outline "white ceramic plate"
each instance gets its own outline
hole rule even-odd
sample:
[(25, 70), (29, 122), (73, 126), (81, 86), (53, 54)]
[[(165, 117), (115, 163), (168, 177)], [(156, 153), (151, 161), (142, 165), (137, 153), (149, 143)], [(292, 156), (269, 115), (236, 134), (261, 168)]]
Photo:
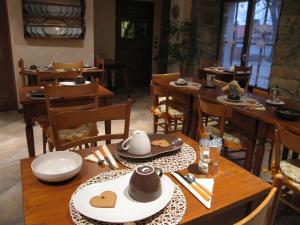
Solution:
[(266, 102), (267, 103), (271, 105), (285, 105), (285, 102), (281, 101), (277, 102), (275, 102), (271, 99), (267, 99)]
[[(63, 81), (58, 83), (63, 86), (78, 86), (82, 85), (83, 84), (77, 85), (75, 83), (75, 81)], [(88, 81), (85, 81), (85, 84), (89, 84), (92, 82)]]
[(57, 5), (47, 5), (47, 11), (49, 15), (54, 16), (59, 16), (61, 13), (61, 7)]
[(57, 182), (61, 181), (66, 180), (76, 175), (80, 170), (82, 166), (82, 161), (83, 163), (82, 157), (78, 154), (73, 152), (67, 151), (55, 151), (57, 152), (52, 152), (41, 155), (34, 159), (31, 164), (31, 168), (34, 175), (41, 180), (49, 182)]
[(226, 96), (224, 99), (227, 101), (232, 102), (241, 102), (242, 100), (243, 99), (236, 100), (230, 99)]
[[(87, 186), (77, 192), (74, 196), (72, 200), (76, 209), (82, 214), (90, 218), (100, 221), (112, 223), (123, 223), (133, 221), (138, 221), (146, 218), (158, 212), (164, 208), (168, 203), (171, 199), (174, 191), (174, 184), (172, 180), (164, 174), (161, 179), (162, 185), (162, 192), (161, 196), (157, 199), (153, 201), (145, 203), (139, 202), (134, 200), (129, 196), (128, 191), (128, 186), (130, 178), (133, 173), (129, 173), (117, 179)], [(117, 198), (115, 208), (97, 208), (93, 207), (89, 204), (89, 200), (94, 196), (99, 195), (104, 191), (109, 191), (113, 191), (117, 194)]]

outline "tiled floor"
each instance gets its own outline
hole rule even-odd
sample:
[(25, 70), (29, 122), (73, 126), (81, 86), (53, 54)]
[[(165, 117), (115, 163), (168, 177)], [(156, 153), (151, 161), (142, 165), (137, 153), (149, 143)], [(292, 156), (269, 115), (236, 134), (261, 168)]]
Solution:
[[(25, 134), (25, 126), (22, 115), (16, 112), (7, 112), (3, 113), (0, 113), (0, 225), (19, 225), (23, 224), (22, 197), (21, 192), (21, 185), (19, 160), (28, 157), (27, 152), (27, 148)], [(130, 130), (140, 129), (144, 130), (147, 132), (152, 132), (152, 116), (150, 112), (151, 101), (148, 89), (132, 90), (132, 97), (133, 101), (132, 108)], [(277, 225), (300, 225), (300, 220), (299, 216), (289, 209), (284, 207), (280, 207), (280, 213), (278, 216)], [(42, 154), (41, 129), (37, 124), (34, 128), (35, 144), (37, 154)], [(114, 102), (121, 102), (125, 100), (125, 97), (116, 95)], [(113, 124), (113, 129), (123, 129), (119, 124)]]

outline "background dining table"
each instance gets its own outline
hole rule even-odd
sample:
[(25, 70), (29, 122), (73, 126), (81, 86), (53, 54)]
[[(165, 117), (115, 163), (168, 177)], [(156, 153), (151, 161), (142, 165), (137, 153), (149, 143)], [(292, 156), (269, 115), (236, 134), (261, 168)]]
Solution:
[[(233, 79), (234, 75), (234, 72), (229, 69), (220, 69), (216, 67), (199, 67), (198, 70), (199, 78), (205, 78), (207, 74), (212, 74), (216, 76), (216, 79), (227, 82), (229, 82)], [(236, 74), (241, 77), (244, 76), (249, 76), (250, 74), (250, 72), (244, 72), (240, 71), (236, 73)]]
[[(88, 79), (99, 77), (101, 77), (102, 75), (103, 81), (105, 76), (107, 77), (108, 88), (111, 89), (112, 87), (112, 72), (118, 73), (122, 76), (123, 82), (124, 87), (127, 98), (130, 98), (130, 93), (128, 83), (128, 73), (127, 68), (125, 65), (117, 63), (116, 60), (112, 59), (105, 59), (105, 65), (104, 69), (96, 67), (84, 68), (83, 67), (82, 74), (83, 75)], [(37, 84), (37, 77), (36, 79), (37, 72), (35, 68), (35, 70), (27, 68), (25, 68), (24, 73), (26, 77), (27, 75), (28, 86), (33, 86)], [(50, 70), (44, 66), (43, 70), (47, 70), (52, 71), (54, 70)]]
[[(220, 156), (218, 159), (218, 172), (214, 177), (214, 185), (212, 206), (209, 210), (175, 179), (169, 173), (167, 174), (181, 189), (186, 199), (187, 205), (186, 212), (179, 224), (221, 224), (223, 225), (230, 224), (244, 217), (252, 207), (256, 207), (264, 196), (267, 194), (272, 186), (230, 161)], [(108, 167), (103, 165), (99, 166), (97, 163), (84, 160), (82, 168), (78, 175), (71, 179), (63, 182), (55, 183), (49, 183), (38, 180), (33, 174), (31, 170), (31, 163), (34, 159), (33, 157), (21, 160), (22, 191), (23, 197), (24, 219), (24, 223), (28, 225), (33, 224), (73, 224), (69, 210), (69, 204), (72, 194), (80, 184), (101, 173), (111, 171)], [(199, 154), (198, 150), (199, 144), (193, 140), (180, 133), (174, 134), (197, 151), (197, 158), (194, 164), (190, 165), (188, 169), (180, 171), (183, 175), (189, 172), (195, 174), (199, 178), (199, 173), (197, 169), (197, 165), (199, 158)], [(92, 148), (75, 151), (83, 157), (85, 157), (91, 153)], [(116, 148), (117, 144), (108, 145), (109, 150), (113, 153)], [(125, 169), (125, 166), (119, 164), (119, 169)]]
[[(252, 150), (252, 153), (255, 154), (255, 159), (253, 169), (253, 174), (259, 175), (265, 150), (264, 144), (268, 136), (269, 137), (273, 138), (274, 134), (274, 126), (278, 123), (287, 129), (296, 133), (300, 133), (300, 120), (292, 121), (283, 120), (278, 117), (275, 112), (275, 107), (266, 103), (267, 97), (255, 94), (247, 93), (248, 97), (255, 99), (264, 106), (267, 110), (257, 110), (249, 109), (245, 106), (229, 105), (233, 111), (231, 122), (238, 126), (243, 132), (248, 134), (254, 140), (252, 141), (259, 140), (257, 148)], [(216, 100), (218, 96), (227, 95), (222, 89), (227, 83), (217, 80), (214, 83), (216, 88), (204, 88), (205, 80), (194, 79), (194, 82), (202, 83), (202, 87), (198, 90), (182, 87), (175, 87), (169, 84), (174, 80), (166, 79), (155, 80), (154, 82), (159, 85), (163, 85), (167, 88), (172, 88), (179, 92), (184, 93), (190, 96), (190, 101), (188, 104), (188, 109), (185, 113), (184, 133), (188, 136), (194, 138), (196, 137), (196, 133), (198, 121), (197, 100), (199, 95), (212, 100)], [(293, 102), (287, 101), (284, 107), (300, 111), (300, 105)]]
[[(31, 86), (29, 87), (20, 87), (19, 90), (20, 103), (23, 107), (23, 112), (24, 118), (26, 125), (25, 129), (26, 133), (27, 144), (29, 157), (35, 156), (34, 136), (33, 129), (33, 118), (40, 116), (48, 116), (47, 109), (45, 99), (32, 99), (28, 97), (29, 92), (33, 90), (40, 90), (41, 86)], [(112, 104), (112, 98), (114, 93), (100, 85), (99, 86), (99, 107), (107, 106)], [(80, 98), (60, 99), (59, 98), (54, 100), (57, 105), (61, 106), (65, 106), (77, 104), (83, 104), (91, 99), (84, 96)], [(105, 133), (110, 135), (111, 131), (111, 121), (105, 121)]]

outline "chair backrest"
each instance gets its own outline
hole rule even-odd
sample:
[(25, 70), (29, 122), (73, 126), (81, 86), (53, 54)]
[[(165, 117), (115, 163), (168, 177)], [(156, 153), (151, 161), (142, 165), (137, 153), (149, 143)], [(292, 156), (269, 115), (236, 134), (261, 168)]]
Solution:
[(300, 144), (299, 146), (300, 140), (300, 134), (296, 134), (291, 132), (284, 128), (278, 123), (276, 124), (275, 135), (275, 172), (278, 172), (281, 158), (281, 147), (282, 145), (293, 151), (297, 153), (300, 153)]
[[(239, 81), (240, 84), (242, 88), (248, 89), (249, 82), (252, 72), (252, 65), (250, 66), (244, 66), (246, 67), (234, 65), (234, 75), (233, 79)], [(244, 74), (240, 74), (237, 72), (244, 72)]]
[(21, 57), (19, 61), (18, 60), (19, 74), (21, 78), (22, 86), (28, 86), (26, 85), (25, 74), (25, 70), (24, 61)]
[(81, 59), (79, 62), (71, 63), (65, 63), (53, 62), (53, 65), (52, 65), (54, 69), (75, 69), (81, 72), (82, 72), (83, 68), (83, 62)]
[[(50, 109), (57, 112), (61, 111), (70, 110), (81, 110), (86, 109), (97, 108), (99, 104), (99, 81), (97, 78), (96, 81), (90, 84), (73, 87), (65, 86), (45, 86), (45, 94), (46, 98), (45, 98), (48, 111), (48, 115), (50, 118), (49, 111)], [(84, 100), (80, 101), (73, 104), (70, 100), (73, 99), (86, 99)], [(60, 101), (59, 105), (55, 104), (58, 97), (65, 102)]]
[(41, 71), (37, 70), (37, 84), (39, 85), (43, 85), (48, 83), (52, 83), (56, 85), (58, 85), (58, 82), (64, 80), (75, 80), (77, 77), (82, 75), (83, 74), (79, 72), (81, 71), (67, 71), (63, 72), (51, 71)]
[(267, 197), (264, 200), (255, 210), (246, 217), (240, 221), (234, 224), (235, 225), (273, 225), (274, 223), (274, 219), (276, 214), (278, 202), (279, 202), (279, 198), (283, 181), (283, 179), (282, 175), (278, 174), (274, 177), (273, 184), (273, 186)]
[(227, 106), (216, 101), (210, 99), (206, 99), (206, 98), (202, 96), (198, 96), (198, 111), (199, 117), (198, 130), (204, 128), (203, 122), (204, 124), (203, 116), (204, 114), (216, 117), (220, 118), (219, 119), (219, 120), (220, 137), (223, 138), (225, 126), (226, 119), (230, 117), (232, 113), (231, 108)]
[(160, 80), (165, 80), (166, 82), (176, 80), (181, 77), (180, 73), (168, 73), (166, 74), (152, 74), (152, 80), (155, 84), (155, 81)]
[(104, 58), (101, 58), (97, 57), (96, 60), (96, 66), (99, 68), (104, 70), (105, 68), (105, 62)]
[[(119, 104), (100, 108), (96, 108), (85, 110), (66, 110), (58, 112), (50, 108), (49, 112), (51, 124), (55, 146), (57, 150), (63, 150), (71, 148), (79, 145), (91, 143), (92, 145), (98, 141), (103, 141), (115, 139), (127, 139), (129, 132), (130, 115), (131, 105), (131, 100), (128, 100), (126, 104)], [(86, 137), (68, 142), (62, 141), (59, 136), (59, 131), (63, 129), (68, 129), (91, 123), (95, 123), (102, 121), (108, 121), (111, 120), (123, 120), (125, 121), (123, 133), (101, 135), (97, 135), (97, 131), (93, 136)]]
[(265, 90), (253, 87), (255, 88), (252, 89), (252, 93), (258, 95), (266, 97), (270, 97), (271, 96), (268, 90)]

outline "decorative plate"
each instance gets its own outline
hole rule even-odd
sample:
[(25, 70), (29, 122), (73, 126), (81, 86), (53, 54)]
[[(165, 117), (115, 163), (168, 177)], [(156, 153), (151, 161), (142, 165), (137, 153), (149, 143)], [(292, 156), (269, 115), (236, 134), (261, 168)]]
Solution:
[(163, 154), (173, 152), (180, 150), (183, 144), (183, 141), (175, 136), (171, 135), (163, 134), (152, 134), (154, 135), (149, 135), (149, 137), (150, 141), (159, 140), (166, 140), (169, 142), (170, 146), (165, 148), (158, 146), (151, 145), (151, 152), (147, 154), (143, 155), (137, 155), (131, 154), (121, 148), (122, 142), (119, 143), (116, 149), (115, 154), (117, 154), (122, 157), (133, 159), (144, 159), (149, 158)]
[[(116, 179), (99, 183), (89, 185), (85, 187), (80, 190), (73, 196), (72, 200), (77, 211), (89, 218), (96, 220), (115, 224), (141, 220), (151, 216), (163, 209), (169, 202), (172, 198), (175, 187), (173, 181), (164, 174), (161, 179), (162, 188), (162, 192), (161, 196), (157, 199), (153, 201), (145, 203), (139, 202), (134, 200), (129, 196), (128, 191), (128, 186), (132, 173), (132, 172)], [(117, 194), (116, 204), (114, 208), (96, 208), (91, 206), (89, 202), (92, 197), (99, 195), (104, 191), (108, 190), (112, 191)]]
[(267, 99), (266, 102), (267, 103), (271, 105), (277, 105), (275, 106), (285, 105), (285, 102), (284, 101), (280, 101), (276, 102), (271, 99)]
[[(51, 19), (47, 19), (43, 24), (43, 32), (48, 36), (56, 37), (60, 37), (66, 34), (67, 32), (67, 24), (62, 20)], [(55, 26), (56, 25), (58, 26)]]
[(224, 98), (226, 101), (233, 102), (241, 102), (242, 100), (243, 99), (236, 100), (227, 98), (229, 97), (227, 96), (228, 97)]
[(56, 5), (47, 5), (47, 11), (50, 16), (60, 16), (62, 8), (60, 6)]

